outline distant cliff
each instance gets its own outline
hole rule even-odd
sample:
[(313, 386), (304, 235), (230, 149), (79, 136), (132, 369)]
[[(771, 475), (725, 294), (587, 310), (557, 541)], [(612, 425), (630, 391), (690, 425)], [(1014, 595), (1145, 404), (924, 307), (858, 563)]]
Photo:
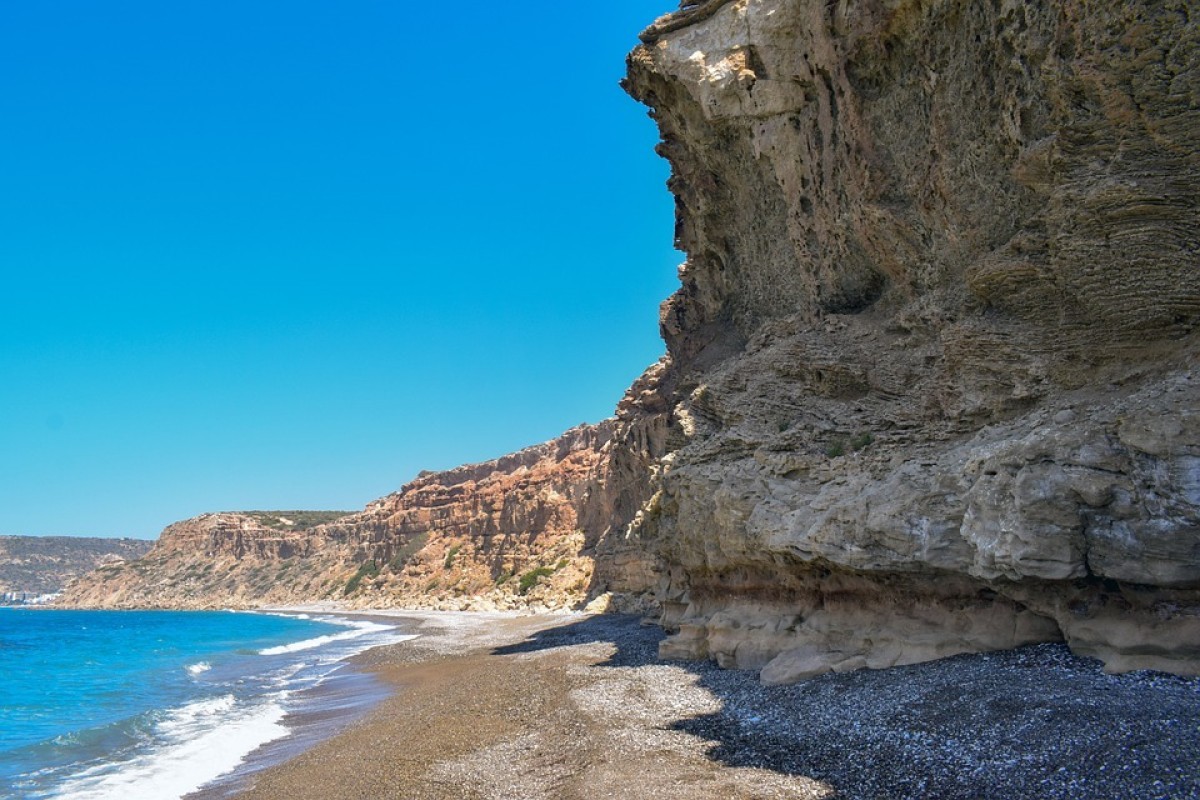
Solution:
[(42, 595), (60, 591), (73, 579), (102, 565), (118, 564), (144, 556), (151, 548), (153, 542), (133, 539), (66, 537), (0, 536), (0, 593), (22, 593)]
[(630, 389), (615, 418), (495, 461), (421, 477), (361, 512), (303, 532), (279, 533), (241, 515), (212, 515), (172, 526), (147, 560), (81, 580), (68, 599), (98, 605), (225, 605), (343, 597), (360, 604), (448, 607), (577, 607), (606, 596), (662, 606), (666, 656), (708, 657), (782, 683), (826, 671), (909, 663), (960, 653), (1059, 639), (1117, 670), (1148, 668), (1200, 673), (1200, 297), (1200, 31), (1188, 3), (972, 2), (965, 0), (707, 0), (656, 21), (629, 58), (626, 90), (650, 108), (671, 166), (681, 286), (660, 312), (668, 356)]
[(398, 491), (353, 514), (327, 514), (306, 526), (270, 524), (279, 516), (299, 519), (299, 512), (208, 514), (168, 526), (149, 556), (134, 563), (103, 568), (73, 584), (61, 603), (92, 607), (220, 608), (331, 599), (361, 606), (463, 609), (616, 607), (635, 609), (653, 605), (651, 591), (658, 579), (654, 557), (636, 535), (638, 513), (652, 492), (653, 473), (664, 450), (666, 404), (660, 391), (664, 366), (655, 364), (627, 395), (614, 419), (573, 429), (556, 439), (492, 461), (422, 475)]
[(320, 531), (321, 523), (344, 517), (349, 512), (282, 512), (210, 513), (168, 526), (145, 557), (137, 561), (106, 565), (70, 584), (60, 601), (61, 605), (106, 608), (206, 608), (251, 607), (270, 602), (284, 602), (311, 595), (332, 579), (323, 572), (336, 564), (339, 551)]

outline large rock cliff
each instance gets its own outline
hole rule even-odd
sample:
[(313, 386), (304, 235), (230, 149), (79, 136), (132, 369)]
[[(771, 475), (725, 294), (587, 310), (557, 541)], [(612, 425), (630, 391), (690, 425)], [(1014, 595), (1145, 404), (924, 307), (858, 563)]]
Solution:
[(661, 308), (668, 356), (631, 389), (614, 419), (495, 461), (423, 476), (364, 511), (315, 527), (281, 533), (251, 515), (214, 515), (173, 526), (146, 561), (78, 583), (69, 600), (89, 604), (197, 606), (344, 598), (361, 605), (575, 608), (610, 594), (662, 603), (666, 656), (710, 657), (781, 683), (825, 671), (904, 664), (954, 654), (1060, 639), (1116, 670), (1147, 668), (1200, 673), (1200, 427), (1196, 324), (1200, 313), (1200, 30), (1189, 2), (1088, 3), (943, 0), (706, 0), (657, 21), (629, 58), (626, 90), (653, 110), (676, 199), (681, 288)]
[(1195, 325), (1200, 311), (1200, 27), (1188, 2), (971, 2), (951, 0), (709, 0), (657, 21), (629, 58), (628, 92), (652, 108), (672, 170), (682, 287), (663, 307), (662, 327), (675, 367), (674, 437), (650, 520), (671, 566), (665, 625), (677, 632), (663, 652), (763, 670), (765, 680), (787, 681), (831, 669), (877, 667), (1059, 638), (1115, 669), (1148, 667), (1200, 672), (1200, 434)]
[(343, 543), (333, 541), (322, 534), (323, 523), (344, 517), (347, 512), (278, 512), (215, 512), (175, 523), (164, 529), (152, 550), (139, 560), (103, 566), (69, 584), (59, 605), (99, 608), (219, 609), (256, 607), (263, 604), (292, 602), (330, 592), (345, 551)]

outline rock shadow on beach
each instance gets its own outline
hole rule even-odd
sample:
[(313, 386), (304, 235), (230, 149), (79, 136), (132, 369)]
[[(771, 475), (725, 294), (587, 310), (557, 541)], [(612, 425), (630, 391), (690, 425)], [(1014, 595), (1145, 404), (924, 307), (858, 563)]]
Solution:
[(495, 655), (524, 657), (582, 646), (608, 645), (609, 654), (588, 666), (588, 685), (575, 688), (571, 697), (581, 711), (617, 727), (649, 726), (696, 739), (709, 762), (733, 770), (749, 770), (809, 781), (814, 797), (859, 798), (1189, 798), (1200, 797), (1200, 681), (1152, 672), (1106, 675), (1097, 661), (1072, 655), (1063, 644), (1038, 645), (1007, 651), (959, 656), (912, 666), (824, 675), (792, 686), (763, 686), (752, 671), (723, 670), (708, 662), (659, 661), (656, 649), (664, 634), (630, 617), (598, 616), (540, 631), (520, 643), (493, 649)]

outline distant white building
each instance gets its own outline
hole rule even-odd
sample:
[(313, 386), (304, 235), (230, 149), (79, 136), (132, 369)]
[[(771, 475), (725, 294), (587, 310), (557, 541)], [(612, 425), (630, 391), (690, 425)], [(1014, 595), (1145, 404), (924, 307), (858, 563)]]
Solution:
[(50, 603), (59, 597), (59, 592), (43, 594), (36, 594), (31, 592), (17, 591), (11, 591), (0, 594), (0, 605), (42, 605)]

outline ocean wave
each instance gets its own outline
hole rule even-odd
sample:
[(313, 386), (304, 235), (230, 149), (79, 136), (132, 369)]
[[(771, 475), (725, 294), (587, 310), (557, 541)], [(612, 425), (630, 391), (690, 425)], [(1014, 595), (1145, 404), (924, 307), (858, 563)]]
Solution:
[(177, 800), (240, 769), (259, 747), (292, 734), (284, 722), (287, 711), (321, 699), (305, 698), (305, 691), (340, 673), (347, 658), (372, 647), (413, 638), (398, 627), (369, 620), (322, 616), (313, 618), (340, 626), (331, 633), (275, 647), (241, 651), (250, 658), (221, 660), (197, 655), (174, 666), (176, 681), (182, 668), (192, 678), (179, 688), (192, 694), (192, 698), (176, 698), (173, 704), (136, 714), (113, 723), (83, 730), (54, 741), (44, 753), (29, 755), (30, 764), (48, 764), (44, 770), (23, 772), (18, 783), (0, 785), (0, 798), (13, 789), (17, 796), (61, 800), (128, 800), (134, 798)]
[(393, 630), (395, 627), (368, 622), (335, 621), (339, 624), (348, 625), (350, 629), (340, 633), (326, 635), (285, 645), (261, 649), (258, 654), (266, 656), (280, 655), (318, 648), (332, 643), (359, 638), (369, 634)]
[(285, 713), (279, 694), (248, 703), (230, 694), (196, 701), (170, 711), (154, 726), (158, 744), (154, 749), (123, 762), (92, 767), (59, 787), (52, 796), (64, 800), (125, 800), (131, 797), (152, 797), (158, 800), (177, 800), (237, 767), (257, 747), (287, 735), (288, 730), (282, 723)]

